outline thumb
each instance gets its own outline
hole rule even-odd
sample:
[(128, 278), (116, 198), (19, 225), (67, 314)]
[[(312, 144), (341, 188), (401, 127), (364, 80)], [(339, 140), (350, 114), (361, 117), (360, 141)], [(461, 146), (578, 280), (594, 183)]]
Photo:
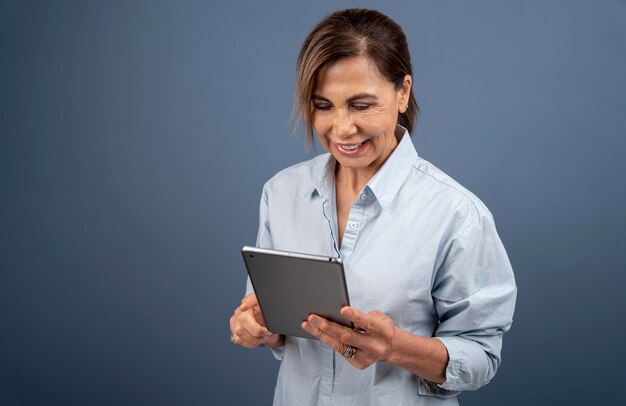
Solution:
[(258, 306), (258, 301), (255, 294), (253, 293), (248, 295), (242, 299), (240, 307), (239, 306), (240, 311), (244, 312), (256, 306)]
[(255, 318), (256, 321), (261, 325), (265, 327), (266, 327), (266, 323), (262, 312), (259, 306), (255, 306), (253, 309), (253, 314)]

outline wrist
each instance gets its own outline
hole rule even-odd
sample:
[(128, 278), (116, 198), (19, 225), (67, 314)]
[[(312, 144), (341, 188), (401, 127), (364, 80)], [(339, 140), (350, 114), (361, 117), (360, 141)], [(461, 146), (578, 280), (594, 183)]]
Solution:
[(273, 333), (264, 343), (265, 346), (275, 349), (280, 347), (284, 345), (285, 340), (285, 336), (284, 335)]
[(395, 360), (398, 359), (398, 354), (400, 345), (399, 344), (400, 336), (402, 330), (395, 325), (393, 327), (393, 331), (389, 345), (389, 349), (386, 355), (382, 360), (383, 362), (391, 364), (395, 364)]

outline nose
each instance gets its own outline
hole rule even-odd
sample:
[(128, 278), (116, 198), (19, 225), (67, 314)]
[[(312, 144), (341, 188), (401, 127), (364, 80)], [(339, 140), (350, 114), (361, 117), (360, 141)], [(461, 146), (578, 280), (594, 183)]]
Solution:
[(333, 136), (337, 138), (347, 138), (355, 134), (356, 134), (356, 126), (352, 117), (349, 112), (343, 109), (337, 109), (334, 115), (332, 124), (333, 126)]

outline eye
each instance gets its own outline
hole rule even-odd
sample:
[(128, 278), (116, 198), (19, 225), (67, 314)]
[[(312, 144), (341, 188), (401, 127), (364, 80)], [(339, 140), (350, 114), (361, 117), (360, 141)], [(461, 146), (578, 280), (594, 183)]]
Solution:
[(361, 111), (366, 110), (371, 107), (371, 104), (359, 103), (354, 103), (356, 104), (352, 104), (352, 108), (356, 110)]
[(315, 110), (326, 111), (331, 109), (332, 107), (332, 105), (326, 104), (321, 104), (313, 103), (313, 107)]

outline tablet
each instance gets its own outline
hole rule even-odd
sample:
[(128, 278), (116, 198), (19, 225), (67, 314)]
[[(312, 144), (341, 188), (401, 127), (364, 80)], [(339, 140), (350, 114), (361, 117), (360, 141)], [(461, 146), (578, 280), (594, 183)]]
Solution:
[(342, 307), (349, 305), (349, 299), (342, 261), (338, 258), (281, 251), (244, 246), (241, 250), (245, 264), (269, 331), (275, 333), (312, 339), (318, 339), (302, 330), (301, 323), (311, 314), (315, 314), (342, 325), (352, 328), (353, 324), (341, 316), (339, 312)]

